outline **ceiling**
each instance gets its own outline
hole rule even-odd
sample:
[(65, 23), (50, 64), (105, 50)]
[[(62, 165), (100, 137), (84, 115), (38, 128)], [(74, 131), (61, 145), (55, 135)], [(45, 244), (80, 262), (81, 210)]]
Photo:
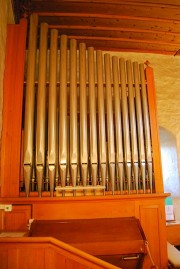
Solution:
[(172, 55), (180, 55), (180, 0), (102, 0), (50, 0), (24, 0), (24, 17), (34, 12), (39, 14), (39, 22), (47, 22), (50, 28), (59, 28), (60, 33), (75, 38), (80, 42), (85, 42), (87, 46), (92, 46), (96, 49), (119, 51), (144, 52), (156, 53)]

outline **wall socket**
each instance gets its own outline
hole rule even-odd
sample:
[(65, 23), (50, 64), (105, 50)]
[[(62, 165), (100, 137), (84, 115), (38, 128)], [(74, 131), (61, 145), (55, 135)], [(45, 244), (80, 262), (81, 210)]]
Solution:
[(9, 212), (12, 211), (12, 205), (10, 204), (6, 205), (2, 204), (0, 204), (0, 211), (1, 209), (4, 210), (5, 212)]

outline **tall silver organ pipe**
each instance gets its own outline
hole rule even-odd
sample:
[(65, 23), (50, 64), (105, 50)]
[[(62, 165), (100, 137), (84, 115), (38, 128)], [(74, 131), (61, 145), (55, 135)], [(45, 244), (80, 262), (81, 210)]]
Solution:
[(60, 79), (59, 100), (59, 162), (60, 176), (61, 184), (64, 188), (66, 184), (67, 168), (67, 142), (68, 144), (67, 137), (67, 36), (63, 35), (62, 35), (60, 39), (60, 48), (61, 46), (60, 55)]
[(134, 178), (134, 182), (133, 180), (134, 187), (136, 190), (137, 193), (138, 189), (138, 157), (137, 138), (136, 117), (135, 114), (135, 97), (133, 84), (132, 67), (131, 61), (127, 61), (126, 63), (127, 73), (128, 91), (129, 110), (130, 128), (131, 145), (132, 163), (132, 167), (133, 171), (132, 171)]
[(98, 151), (97, 136), (97, 119), (96, 115), (97, 107), (97, 100), (96, 95), (97, 97), (95, 86), (95, 66), (94, 49), (95, 48), (91, 47), (89, 48), (88, 49), (88, 70), (89, 90), (89, 128), (90, 134), (89, 139), (90, 155), (90, 166), (92, 178), (92, 185), (95, 186), (97, 185), (97, 181), (98, 163), (98, 154), (97, 149)]
[(119, 82), (119, 75), (118, 60), (117, 56), (113, 56), (112, 59), (112, 71), (113, 75), (114, 93), (114, 107), (115, 127), (115, 135), (116, 155), (116, 167), (117, 171), (116, 175), (117, 179), (117, 189), (120, 189), (121, 193), (123, 190), (123, 186), (124, 166), (124, 158), (123, 147), (122, 118), (121, 114), (122, 114), (121, 98), (121, 94)]
[(47, 37), (48, 25), (44, 23), (42, 25), (41, 23), (40, 36), (39, 58), (38, 80), (37, 98), (36, 127), (36, 170), (37, 184), (39, 196), (41, 196), (42, 190), (42, 185), (44, 173), (45, 163), (45, 134), (44, 129), (45, 131), (46, 117), (46, 82), (47, 52)]
[(153, 155), (152, 156), (151, 136), (147, 90), (144, 65), (104, 53), (100, 50), (96, 50), (92, 47), (86, 48), (86, 43), (79, 43), (65, 35), (59, 35), (58, 29), (50, 29), (46, 23), (42, 23), (38, 32), (38, 21), (36, 15), (32, 15), (30, 23), (29, 40), (25, 78), (25, 89), (24, 122), (23, 167), (24, 185), (21, 190), (27, 196), (60, 196), (105, 195), (149, 193), (154, 191)]
[(114, 192), (115, 170), (115, 156), (114, 137), (114, 128), (113, 111), (112, 96), (111, 77), (110, 59), (110, 55), (109, 54), (105, 54), (104, 58), (105, 72), (105, 81), (106, 89), (105, 87), (106, 97), (106, 115), (107, 135), (107, 144), (108, 158), (107, 162), (108, 162), (110, 181), (112, 192), (113, 194)]
[(104, 93), (103, 74), (103, 64), (102, 51), (97, 50), (99, 51), (96, 52), (97, 58), (97, 99), (98, 105), (97, 109), (98, 113), (98, 133), (99, 159), (100, 171), (101, 181), (104, 186), (106, 183), (106, 167), (107, 163), (106, 150), (106, 142), (105, 123), (105, 109), (104, 107), (105, 103)]
[(87, 179), (88, 173), (88, 154), (87, 149), (88, 151), (87, 142), (87, 106), (86, 77), (86, 47), (84, 43), (80, 43), (79, 48), (79, 93), (80, 97), (79, 98), (80, 108), (79, 113), (80, 111), (80, 169), (82, 181), (83, 186), (86, 186)]
[[(71, 39), (73, 40), (70, 40), (70, 174), (73, 188), (74, 187), (76, 187), (77, 182), (78, 162), (78, 138), (77, 127), (78, 129), (77, 122), (77, 76), (76, 78), (77, 70), (77, 43), (75, 39)], [(75, 195), (75, 190), (73, 192)]]
[(29, 194), (31, 181), (33, 172), (34, 154), (33, 150), (34, 146), (33, 147), (34, 141), (34, 124), (35, 96), (35, 69), (36, 65), (37, 39), (37, 35), (38, 17), (34, 14), (33, 14), (30, 19), (30, 25), (29, 38), (28, 47), (27, 66), (27, 70), (26, 79), (27, 83), (26, 86), (25, 107), (24, 138), (24, 180), (26, 196), (30, 195)]
[(50, 49), (49, 70), (49, 81), (48, 102), (48, 134), (47, 132), (48, 140), (48, 147), (47, 152), (48, 158), (47, 156), (48, 162), (48, 170), (47, 181), (49, 182), (50, 194), (52, 197), (54, 192), (55, 178), (57, 167), (57, 155), (56, 146), (58, 149), (57, 137), (58, 139), (57, 132), (57, 86), (56, 88), (57, 82), (57, 52), (58, 36), (58, 32), (55, 28), (51, 31), (50, 42)]
[(126, 79), (125, 60), (121, 58), (119, 62), (120, 69), (120, 73), (121, 93), (121, 99), (122, 113), (123, 133), (124, 155), (125, 175), (125, 187), (128, 191), (128, 193), (130, 193), (131, 185), (131, 170), (132, 166), (131, 157), (130, 138), (130, 130), (129, 119), (128, 100), (128, 92)]

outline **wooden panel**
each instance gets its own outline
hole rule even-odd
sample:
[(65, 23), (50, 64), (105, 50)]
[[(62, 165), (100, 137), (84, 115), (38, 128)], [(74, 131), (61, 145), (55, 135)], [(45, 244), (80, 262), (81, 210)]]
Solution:
[(4, 223), (4, 231), (25, 231), (29, 228), (27, 227), (30, 217), (31, 219), (31, 206), (29, 205), (19, 206), (13, 206), (12, 211), (10, 212), (4, 212), (4, 217), (3, 215)]
[[(93, 218), (105, 218), (134, 216), (140, 219), (141, 224), (145, 230), (146, 236), (150, 240), (149, 244), (154, 253), (159, 253), (158, 261), (161, 265), (163, 269), (167, 268), (167, 254), (166, 231), (164, 207), (164, 198), (168, 195), (164, 194), (154, 194), (148, 195), (143, 194), (139, 195), (129, 195), (128, 197), (124, 195), (94, 197), (68, 197), (63, 198), (59, 197), (54, 197), (53, 199), (49, 197), (39, 198), (32, 197), (28, 198), (29, 202), (32, 206), (32, 218), (39, 219), (71, 219), (75, 218), (79, 219), (84, 218), (84, 219)], [(4, 201), (7, 204), (13, 201), (17, 204), (26, 204), (27, 198), (20, 198), (15, 198), (11, 199), (3, 198), (0, 202)], [(157, 259), (157, 254), (155, 256)]]
[[(7, 269), (8, 267), (8, 251), (9, 250), (0, 248), (0, 268), (3, 269)], [(17, 269), (15, 268), (13, 267), (13, 269)]]
[(0, 231), (4, 229), (4, 210), (0, 210)]
[(85, 266), (80, 264), (81, 263), (74, 261), (73, 264), (71, 260), (67, 258), (66, 261), (66, 268), (69, 269), (87, 269), (89, 268)]
[(21, 126), (22, 108), (23, 88), (24, 66), (25, 49), (26, 39), (26, 20), (23, 19), (19, 25), (8, 25), (7, 39), (6, 52), (5, 64), (4, 83), (4, 96), (3, 117), (2, 140), (1, 163), (1, 197), (17, 197), (19, 193), (20, 152), (21, 138)]
[(107, 263), (92, 256), (86, 253), (72, 247), (60, 241), (50, 238), (44, 239), (46, 238), (17, 238), (19, 239), (11, 238), (0, 238), (0, 257), (3, 257), (0, 260), (0, 268), (5, 269), (22, 269), (26, 268), (33, 269), (31, 268), (38, 269), (86, 269), (90, 268), (95, 269), (117, 269), (117, 267)]
[(16, 269), (20, 269), (18, 266), (19, 250), (16, 248), (11, 248), (10, 250), (9, 248), (7, 255), (8, 261), (8, 265), (7, 269), (12, 269), (10, 268)]
[[(98, 259), (93, 256), (92, 256), (87, 253), (86, 252), (81, 252), (81, 250), (74, 248), (73, 248), (69, 245), (67, 245), (69, 250), (72, 248), (75, 251), (69, 251), (68, 256), (65, 248), (60, 250), (56, 247), (53, 246), (55, 262), (55, 265), (58, 266), (54, 268), (56, 269), (63, 268), (67, 269), (71, 268), (78, 269), (83, 269), (92, 268), (96, 269), (105, 268), (113, 269), (118, 268), (108, 263), (104, 263), (104, 261)], [(83, 257), (82, 254), (82, 253), (83, 253)]]
[(167, 224), (166, 228), (167, 234), (167, 241), (171, 243), (173, 245), (180, 245), (180, 224)]
[[(1, 20), (0, 27), (0, 66), (0, 140), (1, 138), (2, 122), (2, 118), (3, 100), (3, 86), (4, 68), (6, 43), (7, 25), (7, 23), (14, 23), (14, 20), (13, 11), (11, 8), (11, 2), (10, 0), (8, 1), (1, 1), (0, 16)], [(1, 178), (0, 180), (1, 182)]]
[(160, 44), (166, 42), (166, 45), (170, 45), (179, 46), (180, 40), (180, 36), (178, 35), (175, 36), (172, 32), (168, 34), (163, 32), (147, 31), (133, 29), (113, 28), (102, 28), (96, 27), (96, 33), (97, 37), (94, 37), (94, 27), (77, 27), (77, 28), (73, 26), (72, 27), (60, 26), (61, 27), (56, 26), (57, 30), (59, 27), (61, 30), (61, 34), (64, 34), (70, 36), (85, 36), (86, 38), (90, 38), (96, 40), (96, 38), (101, 39), (105, 38), (106, 40), (111, 39), (127, 40), (130, 42), (130, 40), (133, 40), (133, 42), (140, 42), (140, 40), (145, 42), (145, 41), (149, 40), (150, 43), (155, 43)]
[(60, 265), (62, 264), (60, 264), (62, 260), (63, 259), (56, 259), (56, 257), (55, 253), (52, 248), (49, 247), (45, 249), (45, 269), (54, 269), (58, 268), (58, 266), (57, 268), (58, 262), (56, 265), (56, 261), (60, 262), (59, 263), (59, 267), (60, 268), (64, 267)]
[[(158, 4), (165, 5), (169, 4), (176, 5), (180, 5), (179, 0), (126, 0), (126, 2), (130, 2), (127, 4), (129, 5), (133, 3), (138, 4), (138, 3), (142, 3), (143, 5), (147, 5), (148, 3), (154, 5)], [(122, 0), (103, 0), (103, 4), (110, 3), (124, 3), (124, 1)], [(40, 1), (42, 6), (42, 2), (47, 1), (48, 0), (32, 0), (30, 1), (34, 4), (40, 4)], [(92, 2), (96, 3), (97, 2), (101, 2), (98, 0), (78, 0), (78, 2)], [(77, 0), (66, 0), (63, 2), (77, 2)], [(51, 2), (58, 2), (58, 0), (52, 0)], [(62, 0), (59, 0), (60, 1)]]
[(164, 191), (163, 188), (162, 171), (161, 162), (160, 147), (159, 136), (157, 118), (157, 116), (156, 95), (154, 81), (153, 69), (151, 67), (147, 66), (145, 70), (146, 74), (147, 84), (147, 90), (149, 107), (149, 111), (150, 117), (150, 122), (151, 130), (153, 130), (151, 133), (152, 144), (153, 160), (154, 173), (155, 181), (155, 189), (157, 193), (161, 193)]
[(156, 31), (165, 35), (171, 35), (175, 32), (180, 32), (180, 22), (168, 21), (163, 21), (157, 25), (157, 22), (153, 20), (149, 20), (142, 17), (138, 19), (133, 17), (131, 18), (124, 17), (120, 15), (116, 17), (108, 16), (100, 17), (93, 17), (88, 14), (81, 14), (81, 21), (79, 18), (79, 13), (75, 14), (71, 16), (67, 14), (66, 15), (59, 12), (59, 16), (55, 16), (51, 13), (44, 14), (40, 14), (39, 18), (39, 22), (44, 22), (48, 23), (50, 28), (54, 27), (54, 25), (60, 29), (90, 29), (94, 28), (97, 30), (124, 30), (125, 28), (128, 30), (140, 32), (147, 32), (148, 29), (151, 33)]
[(28, 248), (24, 248), (20, 249), (18, 260), (18, 267), (19, 269), (30, 268), (35, 268), (33, 267), (40, 269), (44, 269), (44, 249), (43, 247), (39, 248), (40, 247), (30, 247)]
[(110, 201), (106, 202), (106, 200), (102, 201), (97, 201), (93, 203), (91, 200), (78, 201), (72, 200), (67, 202), (64, 200), (60, 203), (48, 204), (49, 203), (37, 204), (33, 204), (33, 209), (32, 218), (41, 220), (44, 219), (77, 219), (100, 218), (106, 218), (119, 217), (119, 216), (123, 217), (134, 216), (135, 214), (135, 206), (131, 200), (127, 203), (123, 202), (119, 203), (118, 201)]
[(125, 255), (138, 253), (143, 255), (145, 252), (145, 238), (138, 220), (132, 217), (124, 218), (112, 218), (90, 219), (86, 220), (82, 219), (78, 220), (65, 220), (50, 221), (44, 220), (42, 221), (36, 220), (31, 224), (30, 235), (32, 237), (53, 237), (64, 242), (95, 256), (102, 255), (116, 255), (120, 254)]
[[(158, 267), (158, 268), (165, 269), (167, 268), (167, 259), (166, 240), (166, 235), (164, 230), (165, 228), (165, 223), (163, 226), (164, 221), (162, 211), (161, 211), (159, 206), (157, 205), (143, 205), (141, 206), (140, 207), (140, 218), (141, 224), (147, 238), (152, 258), (154, 262)], [(148, 256), (146, 257), (143, 267), (144, 269), (149, 268), (150, 265), (152, 265), (150, 260)], [(158, 239), (161, 238), (161, 240)]]
[(59, 251), (51, 248), (47, 248), (49, 249), (45, 249), (45, 269), (57, 269), (61, 268), (74, 269), (87, 269), (90, 267), (80, 264), (79, 262), (73, 261), (72, 263), (72, 259), (70, 259), (63, 255), (58, 252)]
[(45, 11), (53, 12), (57, 12), (58, 10), (65, 13), (90, 13), (95, 15), (100, 14), (108, 14), (112, 16), (121, 14), (121, 15), (125, 16), (142, 17), (146, 17), (160, 19), (167, 19), (170, 17), (176, 20), (180, 20), (180, 15), (177, 11), (175, 7), (171, 6), (164, 6), (162, 11), (162, 7), (157, 5), (152, 5), (147, 8), (147, 6), (142, 4), (136, 5), (138, 4), (131, 4), (127, 5), (126, 3), (122, 2), (115, 3), (109, 2), (107, 7), (103, 1), (103, 3), (97, 2), (99, 3), (86, 2), (81, 1), (81, 3), (73, 1), (74, 2), (64, 1), (52, 2), (52, 0), (50, 5), (47, 1), (42, 1), (38, 6), (38, 3), (35, 5), (32, 4), (32, 8), (34, 12), (47, 12)]

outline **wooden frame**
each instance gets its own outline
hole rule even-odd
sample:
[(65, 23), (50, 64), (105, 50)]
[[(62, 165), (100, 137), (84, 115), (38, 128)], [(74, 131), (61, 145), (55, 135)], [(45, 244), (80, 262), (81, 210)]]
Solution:
[(24, 19), (22, 19), (19, 25), (8, 25), (7, 30), (6, 56), (5, 59), (4, 86), (3, 119), (2, 118), (3, 125), (2, 129), (1, 154), (1, 197), (18, 197), (19, 195), (20, 164), (21, 138), (21, 129), (22, 111), (23, 89), (25, 54), (26, 41), (27, 21)]
[[(153, 130), (152, 134), (153, 161), (155, 177), (155, 193), (151, 194), (109, 195), (108, 192), (105, 196), (77, 197), (41, 197), (43, 198), (32, 197), (26, 198), (19, 195), (20, 179), (20, 166), (22, 111), (24, 71), (26, 40), (27, 23), (24, 18), (19, 25), (8, 25), (5, 67), (4, 82), (4, 98), (2, 139), (1, 162), (1, 187), (0, 204), (10, 204), (20, 206), (24, 213), (23, 205), (29, 205), (28, 212), (31, 212), (31, 218), (42, 219), (63, 218), (86, 218), (135, 216), (139, 219), (146, 234), (156, 262), (161, 269), (167, 268), (166, 236), (165, 225), (164, 200), (167, 195), (163, 193), (163, 188), (160, 153), (157, 118), (155, 89), (154, 85), (153, 70), (148, 65), (146, 68), (146, 74), (148, 93), (151, 130)], [(4, 221), (4, 214), (0, 211), (0, 222)], [(150, 261), (146, 260), (144, 268), (150, 265)], [(22, 213), (22, 222), (24, 217)]]

